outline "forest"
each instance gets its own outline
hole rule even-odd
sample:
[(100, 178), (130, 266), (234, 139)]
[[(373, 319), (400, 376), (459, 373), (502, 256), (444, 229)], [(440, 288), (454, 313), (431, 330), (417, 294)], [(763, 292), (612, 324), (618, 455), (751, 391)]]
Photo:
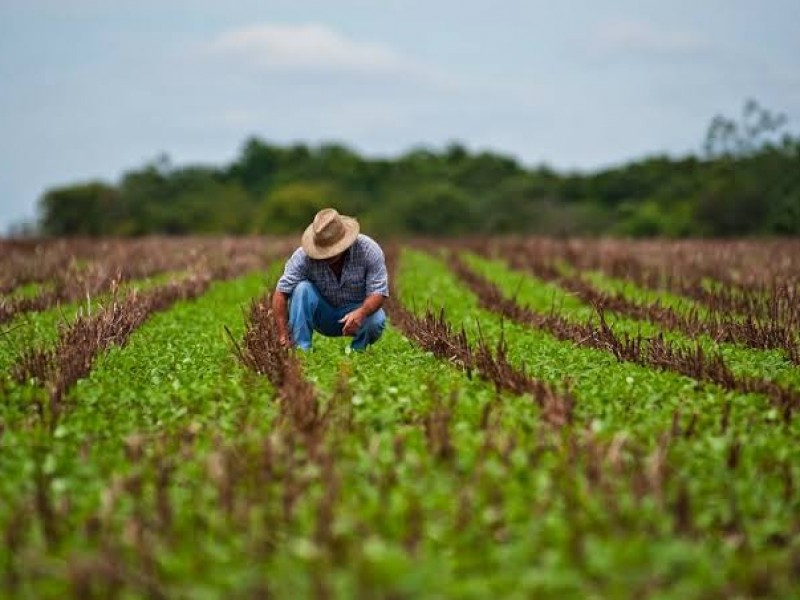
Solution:
[(39, 200), (39, 233), (49, 236), (118, 236), (210, 234), (284, 234), (300, 232), (317, 210), (328, 205), (358, 217), (364, 229), (380, 236), (494, 234), (543, 234), (559, 236), (684, 237), (785, 236), (800, 235), (800, 136), (786, 131), (786, 119), (749, 99), (738, 117), (715, 116), (710, 122), (701, 151), (681, 157), (655, 155), (594, 172), (560, 172), (544, 164), (528, 167), (513, 157), (492, 151), (472, 151), (457, 141), (439, 149), (419, 146), (393, 158), (369, 158), (340, 143), (278, 145), (257, 137), (248, 138), (235, 161), (223, 166), (174, 165), (166, 155), (124, 173), (116, 183), (101, 181), (80, 182), (47, 190)]

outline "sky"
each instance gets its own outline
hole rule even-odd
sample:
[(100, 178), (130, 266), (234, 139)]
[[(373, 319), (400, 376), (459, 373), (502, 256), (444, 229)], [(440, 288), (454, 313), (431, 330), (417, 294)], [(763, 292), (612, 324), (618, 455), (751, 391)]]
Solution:
[(37, 200), (48, 188), (96, 179), (115, 183), (123, 173), (167, 154), (173, 164), (226, 164), (237, 157), (246, 139), (254, 135), (275, 143), (341, 142), (368, 156), (395, 156), (420, 145), (438, 149), (456, 140), (472, 150), (492, 150), (514, 156), (527, 166), (547, 164), (558, 169), (593, 170), (654, 154), (682, 155), (699, 152), (709, 122), (716, 113), (737, 117), (748, 97), (788, 117), (790, 131), (800, 131), (800, 4), (797, 0), (617, 0), (314, 0), (0, 0), (0, 231), (36, 217)]

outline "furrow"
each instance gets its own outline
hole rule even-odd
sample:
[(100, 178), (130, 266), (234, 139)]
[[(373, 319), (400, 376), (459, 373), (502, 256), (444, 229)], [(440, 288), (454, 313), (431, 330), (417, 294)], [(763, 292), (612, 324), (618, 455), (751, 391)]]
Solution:
[[(481, 253), (496, 253), (504, 257), (529, 262), (528, 266), (544, 272), (562, 263), (569, 264), (581, 271), (600, 271), (612, 277), (624, 279), (651, 290), (666, 290), (697, 302), (710, 310), (724, 315), (730, 313), (770, 320), (785, 328), (793, 327), (797, 333), (800, 322), (800, 309), (797, 300), (800, 270), (794, 257), (798, 250), (793, 242), (749, 245), (699, 244), (695, 242), (671, 245), (660, 242), (656, 244), (621, 242), (610, 240), (599, 241), (535, 239), (494, 243), (482, 242), (471, 244), (470, 248)], [(728, 251), (733, 258), (726, 256)]]
[(387, 254), (387, 265), (394, 292), (387, 304), (387, 313), (392, 323), (418, 345), (438, 357), (456, 364), (470, 376), (474, 372), (495, 385), (497, 391), (503, 390), (516, 394), (530, 394), (542, 410), (542, 416), (545, 421), (558, 426), (572, 423), (575, 401), (565, 386), (559, 389), (531, 376), (522, 369), (515, 368), (508, 362), (506, 342), (501, 337), (494, 351), (481, 336), (473, 348), (464, 330), (457, 334), (446, 320), (443, 308), (437, 315), (428, 308), (422, 318), (418, 317), (403, 306), (397, 298), (396, 279), (398, 252), (394, 247)]
[(643, 302), (632, 300), (621, 292), (612, 293), (601, 291), (580, 274), (568, 275), (558, 269), (535, 260), (512, 253), (505, 257), (512, 268), (528, 271), (543, 281), (556, 284), (579, 298), (583, 302), (603, 311), (609, 311), (638, 320), (643, 320), (673, 331), (679, 331), (693, 337), (704, 334), (718, 343), (736, 344), (755, 349), (782, 349), (789, 360), (800, 366), (800, 341), (797, 334), (800, 329), (800, 323), (796, 322), (800, 313), (786, 314), (777, 318), (759, 318), (749, 313), (740, 319), (728, 312), (711, 311), (702, 316), (696, 306), (681, 312), (659, 301)]
[[(73, 302), (106, 293), (121, 282), (148, 277), (169, 272), (191, 269), (208, 271), (214, 279), (229, 277), (233, 274), (264, 267), (264, 257), (268, 255), (269, 244), (255, 240), (212, 240), (207, 242), (191, 241), (152, 240), (141, 242), (116, 242), (109, 245), (105, 254), (97, 254), (85, 265), (78, 259), (83, 255), (76, 251), (66, 259), (62, 258), (54, 259), (53, 266), (41, 267), (42, 271), (37, 275), (30, 275), (27, 279), (48, 281), (49, 285), (31, 297), (15, 297), (0, 299), (0, 324), (7, 322), (20, 313), (45, 310), (58, 304)], [(275, 242), (279, 247), (286, 242)], [(45, 266), (51, 264), (44, 259)], [(95, 252), (102, 250), (102, 245)]]
[[(51, 429), (55, 429), (63, 409), (62, 401), (67, 391), (80, 379), (87, 376), (96, 357), (112, 345), (124, 346), (133, 331), (155, 312), (166, 310), (179, 300), (198, 297), (209, 286), (210, 278), (206, 275), (195, 275), (178, 282), (172, 282), (141, 293), (131, 292), (121, 298), (113, 298), (109, 306), (95, 314), (83, 314), (78, 316), (72, 324), (62, 329), (54, 348), (48, 349), (33, 349), (22, 355), (12, 369), (13, 377), (19, 385), (31, 380), (47, 390), (49, 402), (47, 414)], [(40, 406), (40, 415), (45, 419), (45, 408)]]
[(571, 341), (579, 345), (602, 350), (614, 355), (618, 360), (675, 372), (698, 380), (709, 381), (725, 389), (746, 393), (760, 393), (766, 395), (783, 411), (784, 419), (787, 423), (791, 420), (792, 413), (800, 407), (800, 393), (771, 381), (754, 377), (736, 376), (719, 353), (708, 355), (698, 342), (692, 347), (678, 346), (669, 342), (661, 335), (650, 338), (642, 336), (617, 335), (607, 323), (601, 307), (597, 307), (599, 322), (597, 326), (591, 322), (577, 323), (555, 313), (543, 314), (517, 304), (515, 300), (509, 299), (489, 280), (473, 271), (458, 257), (453, 255), (450, 259), (451, 268), (468, 286), (486, 309), (496, 311), (518, 323), (546, 331), (558, 339)]
[(132, 333), (154, 313), (166, 310), (178, 301), (196, 298), (208, 289), (211, 281), (234, 278), (263, 264), (269, 257), (249, 255), (204, 269), (179, 281), (174, 281), (140, 292), (133, 290), (121, 296), (114, 288), (109, 303), (95, 313), (79, 313), (72, 323), (66, 322), (61, 324), (58, 336), (53, 347), (36, 347), (25, 350), (11, 367), (12, 379), (11, 385), (26, 385), (30, 382), (46, 391), (47, 402), (36, 401), (37, 412), (42, 419), (48, 422), (52, 432), (57, 426), (64, 407), (65, 395), (77, 381), (89, 375), (96, 357), (113, 346), (124, 346)]
[(314, 386), (304, 378), (302, 366), (294, 352), (280, 344), (277, 328), (270, 307), (271, 291), (275, 286), (268, 286), (269, 292), (261, 298), (252, 302), (247, 319), (246, 328), (241, 347), (237, 346), (237, 353), (244, 364), (254, 371), (267, 377), (278, 392), (281, 419), (296, 431), (302, 434), (308, 443), (315, 446), (321, 441), (328, 423), (330, 414), (322, 410)]

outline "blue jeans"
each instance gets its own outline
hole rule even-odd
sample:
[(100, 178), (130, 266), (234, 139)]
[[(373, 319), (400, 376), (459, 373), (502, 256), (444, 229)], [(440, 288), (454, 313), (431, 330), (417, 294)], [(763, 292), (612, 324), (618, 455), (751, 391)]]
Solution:
[[(338, 337), (343, 335), (342, 330), (343, 324), (339, 322), (346, 314), (358, 308), (360, 304), (352, 304), (340, 307), (333, 307), (325, 300), (314, 285), (308, 281), (301, 281), (295, 288), (290, 298), (289, 313), (289, 324), (294, 344), (300, 349), (307, 350), (311, 348), (313, 332), (317, 331), (326, 336)], [(380, 309), (364, 320), (350, 345), (353, 350), (364, 350), (369, 345), (377, 341), (384, 329), (386, 317), (384, 310)]]

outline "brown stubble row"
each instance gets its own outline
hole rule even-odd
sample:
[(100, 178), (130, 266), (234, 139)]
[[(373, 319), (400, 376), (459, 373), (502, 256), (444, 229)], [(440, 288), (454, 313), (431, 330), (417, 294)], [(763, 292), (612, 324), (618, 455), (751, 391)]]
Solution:
[(492, 349), (483, 337), (479, 337), (474, 347), (470, 343), (464, 330), (456, 334), (448, 322), (443, 309), (437, 314), (428, 308), (422, 317), (417, 316), (406, 308), (397, 300), (396, 277), (399, 250), (395, 245), (387, 248), (386, 259), (390, 282), (394, 291), (387, 303), (387, 313), (392, 324), (417, 345), (429, 352), (462, 368), (470, 378), (474, 372), (493, 384), (498, 392), (505, 391), (520, 395), (530, 394), (542, 411), (543, 421), (557, 427), (572, 423), (575, 404), (574, 398), (566, 385), (557, 388), (531, 376), (526, 372), (511, 365), (507, 357), (507, 346), (503, 338), (498, 341), (496, 348)]
[[(353, 424), (350, 386), (347, 370), (341, 372), (330, 398), (323, 404), (315, 386), (307, 380), (296, 350), (281, 344), (270, 300), (271, 292), (252, 302), (246, 320), (246, 329), (241, 343), (229, 332), (237, 358), (249, 369), (267, 378), (275, 389), (278, 406), (278, 417), (267, 437), (262, 437), (255, 446), (238, 443), (218, 445), (211, 468), (212, 482), (220, 487), (220, 503), (229, 517), (235, 517), (238, 506), (243, 527), (250, 527), (249, 510), (274, 505), (275, 510), (261, 511), (270, 521), (264, 523), (265, 536), (254, 545), (254, 554), (267, 561), (280, 541), (281, 533), (291, 529), (297, 505), (308, 495), (312, 486), (321, 487), (316, 509), (313, 543), (333, 562), (341, 562), (346, 552), (343, 541), (333, 528), (336, 505), (341, 499), (342, 488), (340, 467), (336, 459), (345, 435), (360, 435)], [(331, 582), (322, 569), (315, 569), (311, 577), (314, 595), (321, 598), (332, 597)], [(269, 597), (269, 583), (259, 583), (254, 597)], [(257, 490), (253, 498), (242, 498), (242, 493), (248, 489)], [(246, 478), (257, 478), (256, 487), (246, 485)], [(303, 473), (315, 473), (309, 478)], [(258, 455), (251, 455), (254, 447)]]
[[(540, 265), (540, 269), (555, 269), (559, 263), (566, 263), (581, 271), (599, 271), (609, 276), (632, 282), (641, 287), (672, 292), (700, 303), (717, 313), (732, 313), (764, 319), (785, 330), (800, 332), (800, 242), (796, 240), (770, 241), (690, 241), (672, 242), (661, 240), (651, 241), (534, 238), (476, 239), (469, 242), (468, 247), (483, 254), (502, 257), (523, 256)], [(707, 285), (710, 280), (721, 284), (712, 288)]]
[[(581, 274), (565, 274), (550, 261), (535, 253), (526, 253), (509, 247), (502, 257), (512, 268), (529, 272), (543, 281), (556, 284), (598, 310), (612, 312), (639, 320), (645, 320), (669, 330), (679, 331), (689, 336), (707, 335), (716, 342), (737, 344), (756, 349), (778, 349), (783, 351), (786, 358), (795, 364), (800, 365), (800, 312), (790, 303), (787, 288), (781, 288), (782, 301), (773, 302), (774, 309), (770, 315), (760, 317), (750, 313), (740, 317), (726, 311), (710, 311), (704, 317), (696, 306), (680, 312), (658, 301), (646, 302), (633, 300), (620, 293), (605, 292), (598, 289)], [(485, 246), (475, 249), (484, 251), (484, 256), (490, 256)]]
[(77, 260), (90, 260), (99, 256), (98, 241), (86, 239), (24, 240), (0, 240), (0, 294), (5, 294), (24, 284), (48, 281), (60, 276)]
[[(277, 391), (282, 422), (291, 430), (298, 433), (314, 447), (323, 438), (329, 415), (323, 413), (314, 386), (305, 379), (302, 366), (294, 350), (281, 344), (274, 316), (270, 307), (270, 293), (261, 298), (252, 302), (247, 320), (246, 329), (241, 346), (233, 339), (237, 353), (241, 361), (252, 370), (267, 377)], [(268, 286), (270, 290), (275, 286)]]
[(62, 303), (75, 302), (107, 292), (115, 282), (145, 278), (164, 273), (188, 270), (209, 270), (213, 276), (224, 277), (228, 274), (262, 267), (264, 256), (287, 244), (284, 240), (260, 238), (147, 238), (142, 240), (66, 241), (55, 241), (18, 249), (1, 261), (3, 277), (0, 288), (12, 288), (22, 283), (39, 282), (44, 286), (34, 296), (0, 298), (0, 324), (10, 320), (20, 313), (44, 310)]
[(735, 375), (720, 354), (707, 354), (697, 342), (689, 346), (682, 346), (669, 342), (661, 335), (653, 337), (618, 335), (607, 324), (602, 309), (598, 307), (598, 324), (573, 322), (554, 312), (545, 314), (520, 305), (514, 300), (505, 297), (497, 286), (472, 270), (457, 255), (450, 255), (449, 262), (451, 268), (461, 280), (465, 282), (485, 309), (499, 313), (517, 323), (545, 331), (561, 340), (574, 342), (578, 345), (601, 350), (613, 354), (618, 360), (682, 374), (697, 380), (711, 382), (725, 389), (746, 393), (760, 393), (768, 396), (782, 412), (784, 420), (788, 425), (794, 412), (800, 408), (800, 393), (796, 390), (782, 386), (769, 380)]
[(83, 238), (56, 238), (24, 241), (16, 240), (0, 240), (0, 293), (8, 293), (17, 286), (28, 283), (45, 283), (63, 277), (79, 268), (81, 263), (91, 264), (99, 262), (98, 268), (114, 271), (121, 270), (122, 277), (133, 278), (144, 277), (169, 264), (185, 268), (217, 258), (232, 258), (237, 254), (268, 250), (277, 243), (285, 245), (286, 240), (282, 238), (242, 237), (163, 237), (154, 236), (134, 239), (116, 238), (95, 239)]
[[(279, 249), (263, 251), (266, 246), (259, 243), (247, 252), (236, 252), (237, 246), (219, 248), (214, 260), (203, 259), (205, 266), (200, 266), (179, 280), (174, 280), (145, 291), (131, 290), (124, 293), (120, 290), (121, 279), (110, 280), (111, 298), (95, 312), (80, 312), (73, 321), (62, 322), (56, 344), (50, 348), (32, 347), (24, 350), (12, 367), (12, 379), (21, 385), (31, 380), (45, 390), (47, 400), (37, 402), (37, 414), (47, 422), (52, 430), (57, 426), (59, 416), (63, 410), (65, 395), (76, 382), (90, 373), (93, 362), (98, 355), (112, 346), (124, 346), (131, 334), (154, 313), (166, 310), (176, 302), (196, 298), (207, 290), (212, 281), (230, 279), (266, 266), (277, 253), (285, 250), (285, 244)], [(223, 256), (228, 256), (230, 260), (218, 260)], [(151, 253), (157, 248), (150, 248)]]
[(178, 301), (196, 297), (207, 289), (211, 279), (207, 274), (196, 274), (179, 281), (173, 281), (144, 292), (132, 291), (120, 298), (115, 292), (108, 304), (93, 314), (84, 313), (77, 316), (72, 323), (64, 323), (54, 348), (34, 348), (26, 350), (12, 367), (12, 377), (19, 384), (27, 384), (30, 380), (47, 391), (48, 403), (37, 402), (37, 412), (42, 421), (49, 423), (50, 429), (54, 429), (64, 408), (64, 399), (67, 392), (78, 380), (87, 376), (96, 357), (111, 346), (124, 346), (132, 333), (153, 313), (165, 310)]
[(689, 292), (701, 284), (703, 279), (713, 280), (735, 290), (760, 291), (777, 282), (796, 284), (800, 281), (800, 240), (681, 240), (563, 239), (530, 237), (532, 238), (498, 240), (498, 246), (523, 247), (549, 260), (564, 260), (582, 270), (599, 270), (612, 276), (627, 279), (649, 288), (667, 287), (676, 290), (684, 289)]

